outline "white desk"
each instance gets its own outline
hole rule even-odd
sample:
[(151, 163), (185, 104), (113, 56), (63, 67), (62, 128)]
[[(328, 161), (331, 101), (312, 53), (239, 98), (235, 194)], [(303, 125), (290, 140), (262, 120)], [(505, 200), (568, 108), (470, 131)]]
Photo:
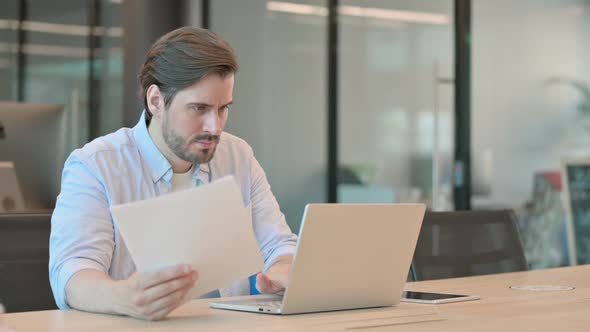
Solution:
[[(412, 283), (407, 284), (406, 289), (413, 290), (475, 294), (480, 295), (482, 300), (440, 305), (428, 305), (403, 303), (396, 307), (285, 316), (279, 316), (208, 309), (209, 299), (195, 300), (174, 311), (166, 321), (150, 322), (129, 318), (70, 311), (49, 311), (9, 314), (3, 316), (4, 324), (19, 332), (28, 331), (302, 331), (306, 332), (321, 331), (487, 331), (495, 332), (510, 331), (590, 331), (590, 265), (556, 269)], [(508, 286), (517, 284), (574, 285), (576, 290), (555, 292), (512, 291)]]

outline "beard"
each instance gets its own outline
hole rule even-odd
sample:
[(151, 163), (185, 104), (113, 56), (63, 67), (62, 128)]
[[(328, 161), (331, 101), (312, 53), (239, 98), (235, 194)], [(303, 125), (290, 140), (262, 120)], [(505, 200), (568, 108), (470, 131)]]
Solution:
[[(219, 135), (204, 134), (198, 135), (190, 140), (180, 135), (172, 128), (168, 125), (167, 116), (165, 116), (163, 122), (163, 128), (162, 132), (164, 141), (174, 154), (183, 160), (195, 164), (201, 164), (209, 162), (213, 157), (218, 143), (220, 139)], [(194, 143), (199, 141), (204, 141), (213, 142), (212, 147), (208, 149), (201, 149), (195, 153), (189, 151), (189, 147)]]

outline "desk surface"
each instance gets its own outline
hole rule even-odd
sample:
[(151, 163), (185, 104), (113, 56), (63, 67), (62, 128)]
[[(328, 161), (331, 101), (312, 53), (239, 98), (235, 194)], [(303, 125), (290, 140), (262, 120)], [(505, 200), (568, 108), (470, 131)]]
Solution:
[[(71, 311), (44, 311), (3, 315), (3, 324), (19, 332), (26, 331), (241, 331), (357, 331), (361, 330), (378, 331), (533, 331), (587, 331), (590, 324), (590, 265), (546, 270), (409, 283), (405, 286), (407, 290), (476, 294), (481, 296), (481, 300), (467, 302), (433, 305), (403, 303), (395, 307), (285, 316), (279, 316), (208, 309), (209, 299), (192, 301), (174, 311), (166, 321), (148, 322), (130, 318)], [(574, 286), (575, 290), (551, 292), (518, 291), (509, 289), (510, 285), (555, 285)]]

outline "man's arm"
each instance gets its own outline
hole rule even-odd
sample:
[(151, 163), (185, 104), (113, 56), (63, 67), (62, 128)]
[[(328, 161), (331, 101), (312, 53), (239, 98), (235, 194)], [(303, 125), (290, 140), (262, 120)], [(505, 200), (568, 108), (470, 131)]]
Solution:
[(58, 307), (62, 309), (72, 308), (88, 311), (115, 314), (120, 314), (147, 319), (161, 319), (171, 310), (184, 302), (184, 297), (197, 278), (196, 273), (188, 266), (175, 266), (144, 274), (134, 274), (128, 280), (113, 281), (108, 274), (114, 248), (114, 228), (109, 208), (108, 197), (104, 186), (84, 160), (85, 156), (80, 152), (74, 152), (68, 159), (64, 167), (61, 190), (52, 218), (50, 245), (50, 260), (49, 269), (51, 285)]
[(89, 269), (82, 270), (73, 275), (66, 287), (67, 300), (70, 307), (85, 311), (125, 315), (148, 320), (158, 320), (163, 318), (170, 312), (188, 300), (187, 295), (189, 291), (194, 285), (198, 277), (196, 272), (188, 265), (177, 265), (142, 274), (136, 273), (126, 280), (114, 281), (107, 275), (100, 271)]
[(71, 154), (65, 164), (62, 176), (61, 188), (52, 217), (51, 226), (49, 270), (50, 282), (57, 305), (61, 309), (69, 309), (66, 293), (66, 286), (76, 273), (83, 270), (93, 270), (104, 275), (109, 271), (114, 247), (114, 229), (111, 219), (108, 200), (104, 186), (84, 162), (82, 152), (77, 151)]
[(288, 284), (288, 275), (295, 251), (297, 236), (292, 233), (278, 204), (271, 190), (270, 185), (262, 168), (252, 154), (251, 161), (251, 197), (250, 195), (254, 230), (266, 267), (264, 272), (257, 275), (256, 280), (256, 288), (263, 293), (282, 293)]

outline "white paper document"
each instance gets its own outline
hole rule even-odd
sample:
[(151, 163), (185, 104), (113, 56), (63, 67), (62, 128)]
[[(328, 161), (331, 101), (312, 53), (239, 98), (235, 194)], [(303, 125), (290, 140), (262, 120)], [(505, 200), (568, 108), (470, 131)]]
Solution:
[(217, 289), (230, 286), (232, 282), (242, 280), (255, 273), (262, 271), (264, 264), (253, 231), (250, 210), (244, 207), (241, 192), (233, 177), (228, 176), (207, 185), (172, 193), (155, 198), (111, 207), (115, 223), (136, 265), (138, 271), (142, 272), (176, 264), (190, 264), (199, 273), (199, 278), (190, 293), (190, 297), (196, 297)]

